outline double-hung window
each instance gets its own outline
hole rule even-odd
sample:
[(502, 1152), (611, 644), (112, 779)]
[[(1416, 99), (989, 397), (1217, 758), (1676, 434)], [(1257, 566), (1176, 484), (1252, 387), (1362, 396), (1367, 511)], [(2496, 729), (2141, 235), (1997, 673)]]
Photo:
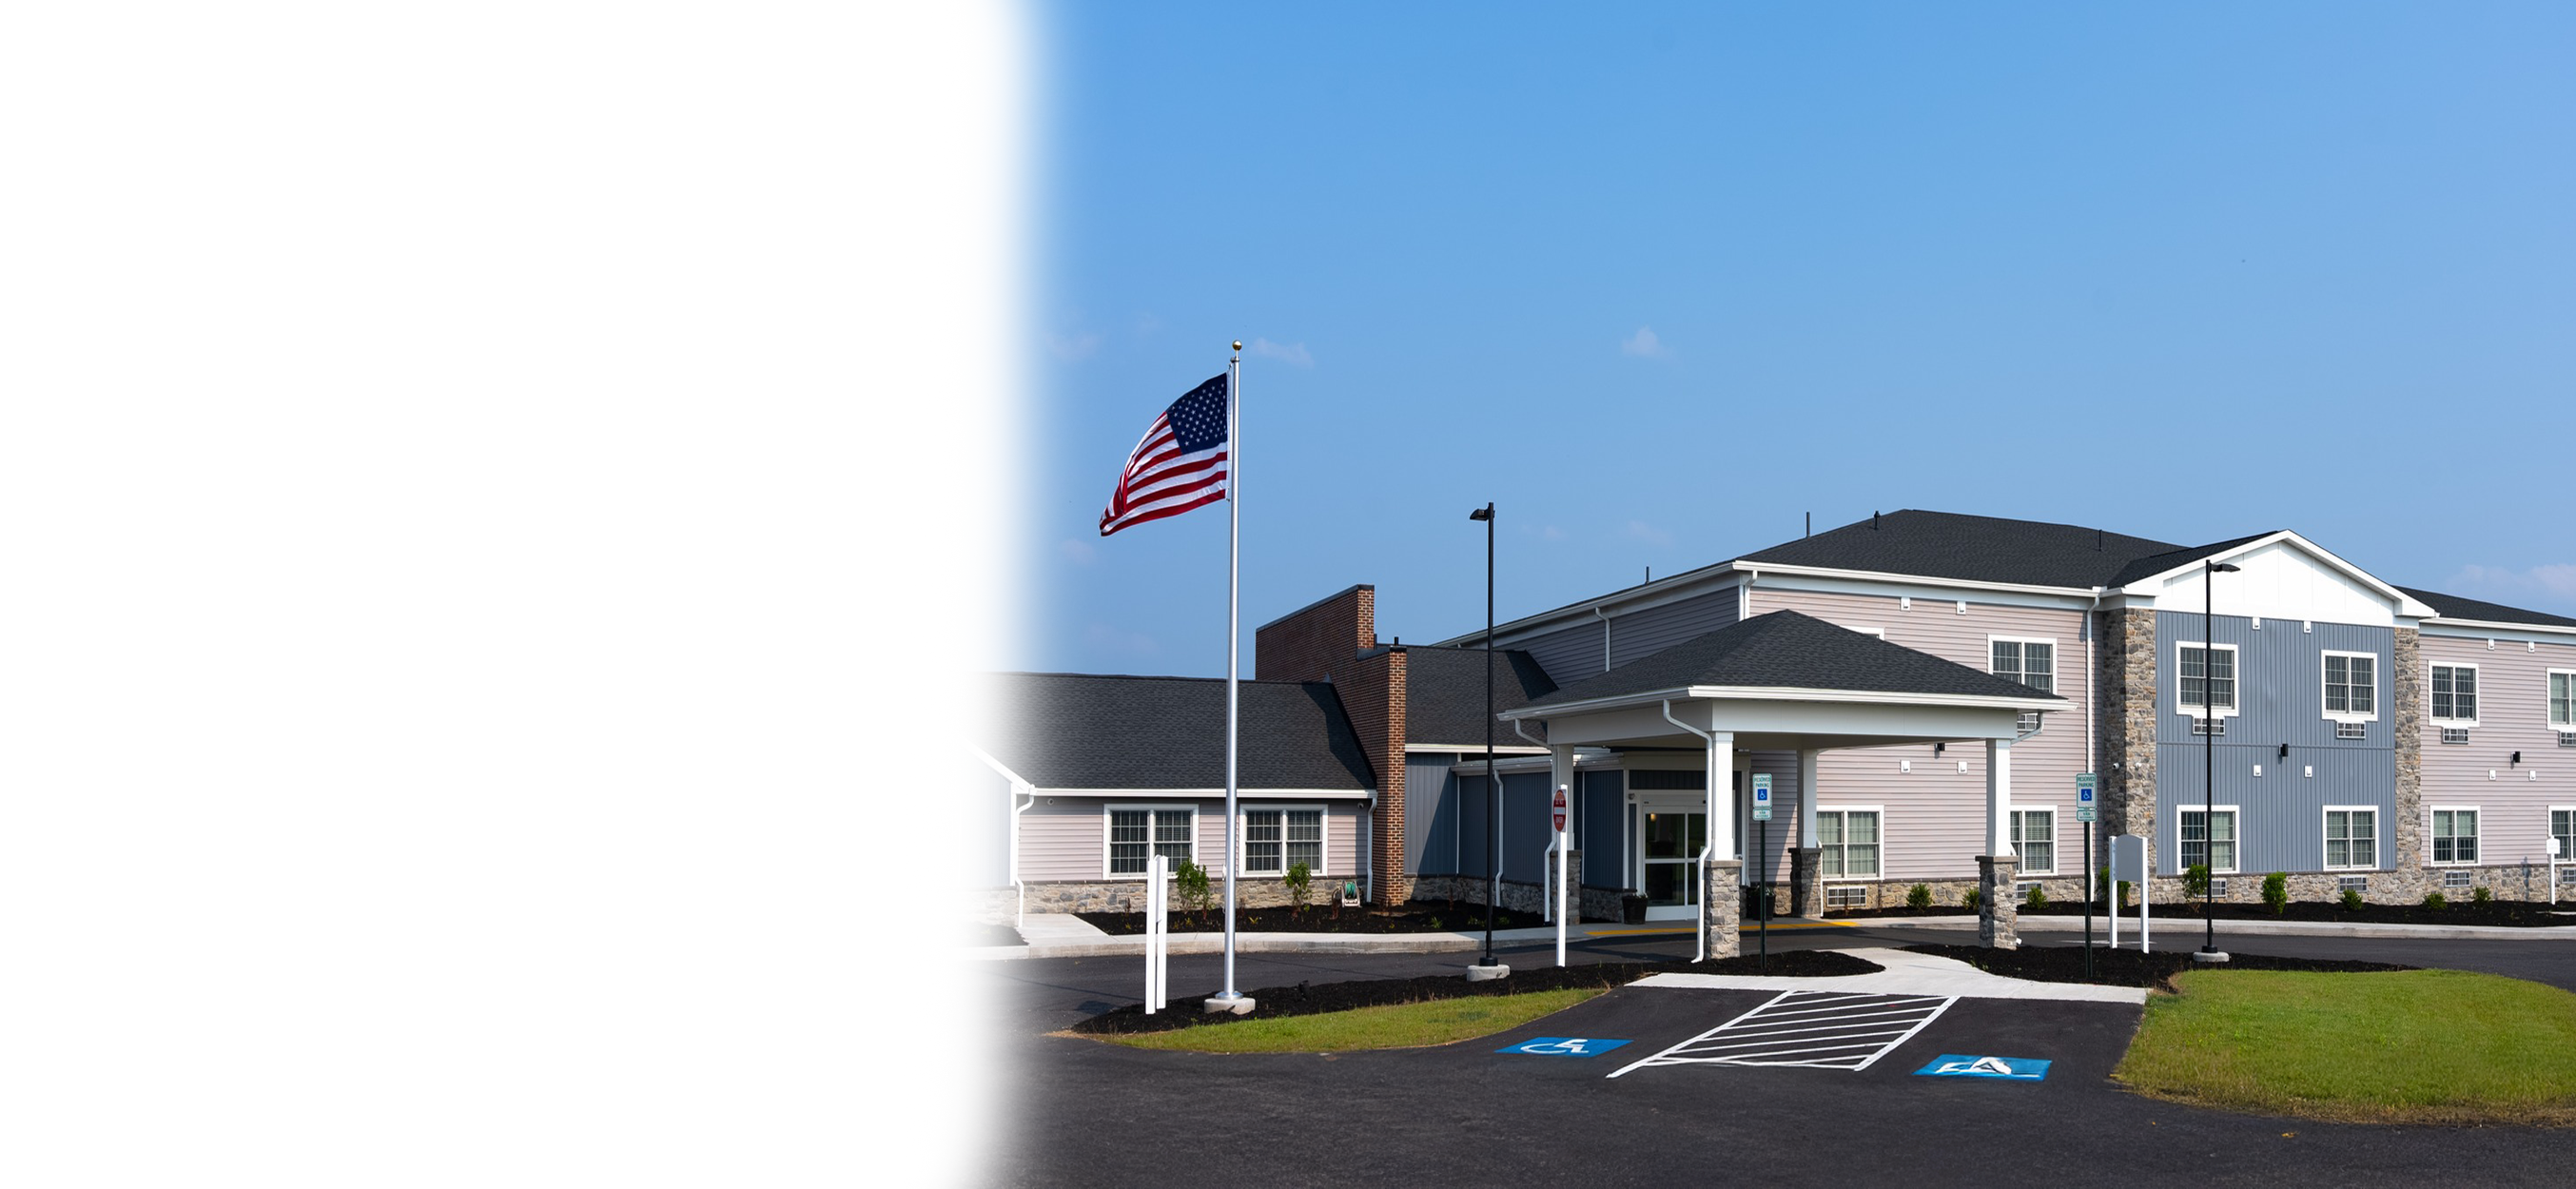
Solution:
[(2576, 732), (2576, 671), (2551, 670), (2548, 675), (2548, 712), (2551, 729), (2562, 733)]
[(2374, 654), (2327, 652), (2322, 655), (2324, 718), (2347, 722), (2370, 720), (2377, 717), (2375, 692), (2376, 658)]
[[(1998, 676), (2022, 683), (2042, 693), (2054, 693), (2054, 639), (2034, 639), (1990, 637), (1991, 672)], [(2039, 729), (2040, 712), (2026, 711), (2020, 716), (2019, 729), (2029, 731)]]
[(2224, 807), (2209, 811), (2202, 809), (2184, 809), (2180, 811), (2178, 826), (2180, 863), (2185, 868), (2206, 863), (2213, 874), (2233, 873), (2237, 866), (2237, 812), (2235, 807)]
[(2324, 812), (2324, 866), (2328, 869), (2374, 869), (2378, 866), (2376, 855), (2376, 808), (2350, 807), (2328, 807)]
[(2437, 723), (2460, 728), (2476, 726), (2478, 717), (2478, 667), (2474, 665), (2456, 665), (2436, 664), (2430, 668), (2430, 717)]
[(2552, 807), (2550, 811), (2550, 835), (2559, 843), (2557, 859), (2561, 863), (2576, 862), (2576, 808)]
[(2453, 808), (2435, 807), (2432, 811), (2432, 862), (2439, 864), (2476, 864), (2479, 854), (2479, 810), (2472, 808)]
[(2055, 874), (2054, 808), (2034, 809), (2016, 809), (2010, 812), (2010, 841), (2019, 860), (2019, 872), (2024, 875)]
[(1169, 858), (1175, 872), (1183, 861), (1194, 860), (1195, 812), (1190, 807), (1112, 806), (1108, 807), (1108, 874), (1112, 876), (1145, 876), (1151, 856), (1159, 854)]
[(1244, 814), (1244, 872), (1249, 875), (1284, 874), (1291, 867), (1303, 862), (1311, 875), (1323, 875), (1323, 811), (1319, 808), (1248, 809)]
[(1820, 874), (1826, 879), (1877, 877), (1880, 873), (1881, 813), (1877, 810), (1832, 810), (1818, 809), (1817, 825), (1820, 848)]
[(2204, 687), (2207, 692), (2207, 705), (2214, 717), (2233, 715), (2237, 710), (2236, 676), (2237, 648), (2233, 645), (2220, 645), (2212, 648), (2197, 644), (2178, 644), (2177, 685), (2177, 704), (2183, 713), (2199, 718), (2204, 705)]

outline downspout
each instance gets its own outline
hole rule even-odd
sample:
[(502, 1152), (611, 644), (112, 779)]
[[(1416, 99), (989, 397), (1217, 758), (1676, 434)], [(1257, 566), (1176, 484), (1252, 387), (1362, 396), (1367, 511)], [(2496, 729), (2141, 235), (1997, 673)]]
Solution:
[[(1694, 962), (1707, 960), (1709, 946), (1708, 907), (1703, 901), (1695, 914), (1697, 921), (1695, 929), (1696, 944)], [(1706, 895), (1705, 869), (1713, 854), (1713, 841), (1704, 846), (1694, 866), (1695, 889), (1700, 898)], [(1713, 739), (1710, 735), (1676, 719), (1670, 714), (1670, 699), (1663, 699), (1661, 712), (1668, 722), (1701, 739), (1705, 746), (1713, 747)], [(1710, 811), (1713, 817), (1717, 774), (1708, 774)]]
[(1378, 791), (1372, 788), (1364, 800), (1358, 824), (1366, 844), (1359, 848), (1361, 865), (1363, 869), (1362, 898), (1363, 907), (1374, 902), (1374, 868), (1373, 853), (1376, 843), (1374, 835), (1374, 809), (1378, 796)]
[(1604, 635), (1603, 671), (1607, 672), (1612, 666), (1613, 645), (1611, 617), (1605, 613), (1598, 604), (1590, 608), (1603, 625)]
[(1741, 623), (1750, 619), (1750, 594), (1758, 578), (1758, 570), (1747, 568), (1745, 580), (1739, 585), (1739, 605), (1737, 622)]
[[(1016, 893), (1018, 902), (1016, 928), (1025, 926), (1025, 888), (1020, 873), (1022, 833), (1020, 823), (1020, 814), (1034, 805), (1036, 799), (1034, 787), (1030, 786), (1027, 791), (1027, 803), (1014, 805), (1011, 811), (1010, 864), (1010, 882)], [(1020, 788), (1014, 787), (1009, 795), (1015, 800), (1022, 795)]]

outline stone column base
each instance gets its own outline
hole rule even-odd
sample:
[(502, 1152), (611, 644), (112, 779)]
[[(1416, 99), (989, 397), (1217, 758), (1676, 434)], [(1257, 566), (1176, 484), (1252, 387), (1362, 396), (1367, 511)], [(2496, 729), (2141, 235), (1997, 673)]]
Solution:
[(1708, 933), (1708, 957), (1712, 959), (1735, 957), (1739, 954), (1739, 931), (1742, 921), (1743, 889), (1740, 882), (1742, 866), (1740, 859), (1714, 860), (1707, 864), (1703, 890), (1703, 921)]
[(1980, 897), (1978, 933), (1980, 944), (1991, 948), (2018, 949), (2017, 906), (2014, 894), (2017, 857), (1977, 856)]
[(1825, 912), (1819, 847), (1798, 847), (1793, 852), (1792, 916), (1820, 916)]

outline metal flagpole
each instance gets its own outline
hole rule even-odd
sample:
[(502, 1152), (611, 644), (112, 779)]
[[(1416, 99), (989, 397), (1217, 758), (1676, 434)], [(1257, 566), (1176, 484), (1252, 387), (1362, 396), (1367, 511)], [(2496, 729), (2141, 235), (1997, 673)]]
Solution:
[(1223, 992), (1217, 997), (1226, 1001), (1242, 998), (1235, 982), (1236, 902), (1235, 877), (1241, 854), (1236, 834), (1238, 821), (1238, 772), (1239, 558), (1240, 412), (1240, 352), (1243, 344), (1235, 340), (1229, 362), (1227, 456), (1227, 501), (1229, 508), (1229, 607), (1227, 696), (1226, 789), (1226, 855)]

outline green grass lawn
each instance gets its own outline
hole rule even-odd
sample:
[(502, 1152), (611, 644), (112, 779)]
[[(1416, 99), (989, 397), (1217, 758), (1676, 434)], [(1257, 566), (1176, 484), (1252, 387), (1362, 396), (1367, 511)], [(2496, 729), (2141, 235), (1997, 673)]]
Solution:
[(1163, 1032), (1104, 1037), (1111, 1042), (1139, 1048), (1224, 1053), (1338, 1052), (1438, 1045), (1500, 1033), (1602, 994), (1602, 987), (1573, 989), (1439, 1000), (1270, 1019), (1233, 1020)]
[(2341, 1121), (2576, 1125), (2576, 994), (2541, 984), (2477, 973), (2431, 970), (2360, 974), (2208, 970), (2178, 974), (2179, 995), (2154, 997), (2116, 1078), (2145, 1094), (2212, 1107)]

